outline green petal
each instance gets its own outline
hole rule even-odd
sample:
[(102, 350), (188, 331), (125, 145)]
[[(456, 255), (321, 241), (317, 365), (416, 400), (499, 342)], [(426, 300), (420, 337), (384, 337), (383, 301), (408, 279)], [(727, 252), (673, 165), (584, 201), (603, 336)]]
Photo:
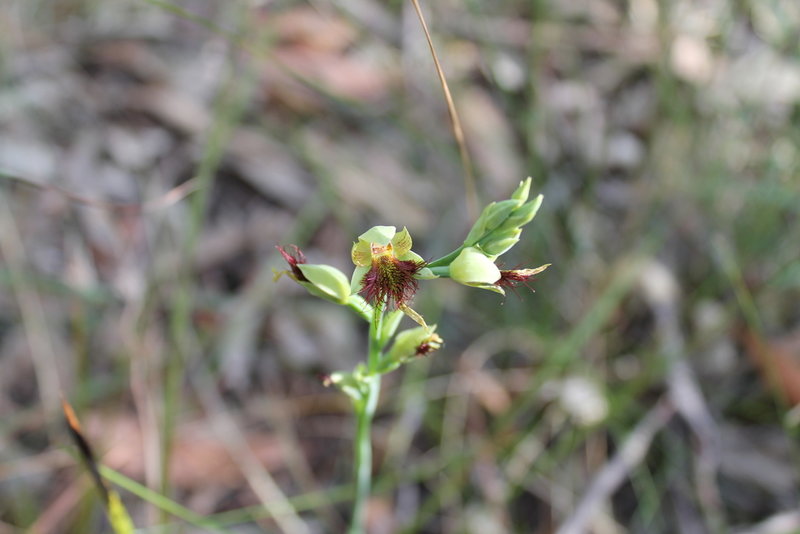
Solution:
[(371, 264), (371, 246), (369, 242), (362, 240), (360, 240), (353, 245), (351, 252), (351, 258), (354, 264), (358, 266), (367, 266)]
[(396, 233), (396, 227), (392, 226), (374, 226), (359, 236), (359, 240), (367, 242), (367, 244), (374, 243), (384, 246), (391, 242)]
[(419, 262), (426, 263), (424, 259), (421, 256), (414, 252), (410, 250), (401, 255), (396, 254), (396, 258), (403, 261), (414, 261)]
[(395, 257), (399, 258), (411, 251), (412, 245), (412, 239), (406, 227), (404, 227), (402, 231), (396, 234), (391, 240), (393, 247)]

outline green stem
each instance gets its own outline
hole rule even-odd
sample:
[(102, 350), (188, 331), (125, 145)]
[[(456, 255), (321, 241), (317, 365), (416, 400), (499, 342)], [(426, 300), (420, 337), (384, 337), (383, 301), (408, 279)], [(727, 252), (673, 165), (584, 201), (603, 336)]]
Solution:
[(431, 267), (430, 269), (433, 273), (435, 275), (442, 277), (450, 277), (450, 268), (448, 264), (447, 266), (445, 266)]
[(381, 336), (383, 317), (383, 308), (376, 304), (369, 330), (368, 358), (367, 362), (370, 375), (365, 384), (365, 396), (354, 403), (357, 422), (354, 450), (355, 460), (355, 474), (356, 484), (352, 518), (348, 534), (364, 534), (364, 528), (366, 505), (371, 489), (372, 467), (371, 427), (377, 404), (380, 391), (381, 375), (372, 373), (379, 367), (382, 349)]
[(452, 252), (443, 257), (442, 257), (427, 264), (426, 267), (432, 268), (444, 266), (448, 266), (461, 252), (464, 248), (463, 244), (456, 249)]

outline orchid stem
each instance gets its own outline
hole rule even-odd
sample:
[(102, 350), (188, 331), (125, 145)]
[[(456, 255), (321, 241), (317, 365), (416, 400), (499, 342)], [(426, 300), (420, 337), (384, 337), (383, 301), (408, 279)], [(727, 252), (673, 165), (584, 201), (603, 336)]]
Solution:
[(430, 268), (445, 266), (448, 266), (461, 252), (464, 248), (464, 245), (461, 245), (460, 247), (443, 257), (433, 261), (425, 265)]
[(369, 330), (368, 357), (367, 361), (369, 373), (365, 386), (365, 392), (363, 397), (354, 403), (356, 415), (356, 433), (354, 447), (356, 484), (352, 518), (348, 534), (364, 534), (364, 527), (366, 516), (366, 505), (371, 489), (372, 467), (371, 427), (380, 392), (381, 375), (375, 372), (378, 368), (383, 347), (381, 341), (381, 334), (383, 318), (383, 307), (376, 304)]

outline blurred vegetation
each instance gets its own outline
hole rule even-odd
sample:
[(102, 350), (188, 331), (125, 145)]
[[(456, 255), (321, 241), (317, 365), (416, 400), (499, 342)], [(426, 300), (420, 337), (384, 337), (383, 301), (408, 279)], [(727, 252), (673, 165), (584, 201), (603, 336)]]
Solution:
[[(5, 0), (0, 21), (0, 532), (108, 532), (99, 498), (75, 455), (58, 410), (61, 392), (72, 401), (104, 465), (100, 472), (119, 490), (140, 532), (341, 532), (348, 508), (351, 432), (346, 399), (321, 385), (318, 374), (354, 365), (364, 351), (362, 326), (340, 309), (306, 297), (301, 289), (272, 282), (272, 268), (281, 265), (274, 244), (296, 243), (314, 260), (349, 269), (351, 241), (372, 224), (407, 225), (422, 256), (434, 259), (460, 243), (471, 222), (461, 162), (427, 44), (409, 2), (321, 2)], [(800, 376), (800, 6), (793, 0), (507, 0), (500, 2), (427, 2), (422, 5), (466, 131), (481, 203), (505, 197), (528, 174), (546, 202), (509, 261), (525, 265), (554, 264), (527, 290), (503, 299), (444, 282), (421, 292), (415, 304), (447, 342), (442, 351), (386, 378), (375, 430), (376, 497), (369, 504), (371, 532), (647, 532), (797, 532)]]

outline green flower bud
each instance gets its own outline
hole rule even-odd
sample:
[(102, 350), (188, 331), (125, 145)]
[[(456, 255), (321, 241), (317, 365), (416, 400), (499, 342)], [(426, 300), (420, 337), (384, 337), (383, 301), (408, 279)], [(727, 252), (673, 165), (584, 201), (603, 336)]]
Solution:
[(465, 246), (472, 246), (483, 237), (503, 223), (517, 206), (517, 201), (513, 200), (506, 200), (498, 202), (493, 202), (486, 207), (472, 228), (464, 242)]
[(330, 300), (339, 304), (346, 305), (351, 294), (350, 284), (345, 274), (333, 267), (328, 265), (304, 264), (298, 264), (297, 267), (306, 279), (297, 281), (305, 287), (308, 291), (316, 296)]
[[(505, 234), (519, 228), (532, 220), (541, 205), (543, 198), (541, 194), (531, 202), (527, 202), (532, 181), (530, 177), (520, 183), (520, 184), (508, 200), (492, 203), (486, 206), (464, 241), (463, 245), (467, 247), (473, 246), (477, 243), (481, 243), (482, 249), (487, 242), (487, 237), (493, 232), (501, 232)], [(497, 236), (491, 239), (499, 239)]]
[(500, 271), (493, 261), (478, 249), (474, 247), (467, 247), (461, 251), (459, 255), (450, 265), (450, 277), (457, 282), (468, 285), (473, 285), (494, 284), (500, 277)]
[(427, 355), (440, 348), (443, 342), (442, 338), (435, 333), (436, 325), (433, 325), (427, 328), (423, 327), (417, 327), (406, 330), (398, 334), (389, 352), (385, 357), (381, 366), (378, 372), (382, 374), (392, 371), (401, 365), (416, 357)]
[(327, 376), (324, 376), (322, 380), (325, 387), (335, 386), (356, 402), (362, 402), (366, 394), (365, 385), (366, 369), (363, 364), (359, 364), (353, 373), (341, 372), (335, 372)]
[(544, 197), (540, 194), (533, 200), (520, 206), (520, 207), (514, 210), (510, 216), (506, 219), (501, 227), (503, 229), (519, 228), (529, 223), (534, 218), (540, 207)]
[(517, 228), (509, 232), (505, 232), (496, 236), (494, 231), (477, 245), (483, 250), (486, 255), (495, 258), (504, 253), (514, 246), (519, 241), (522, 230)]

